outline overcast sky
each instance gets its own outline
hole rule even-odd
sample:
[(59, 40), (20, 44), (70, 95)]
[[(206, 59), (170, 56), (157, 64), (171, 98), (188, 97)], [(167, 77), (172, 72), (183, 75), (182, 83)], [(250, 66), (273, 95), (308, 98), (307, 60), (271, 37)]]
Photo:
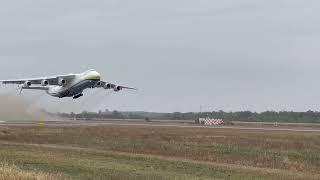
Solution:
[[(32, 98), (33, 103), (50, 111), (74, 111), (106, 109), (135, 110), (170, 112), (177, 111), (198, 111), (201, 104), (205, 110), (223, 110), (227, 111), (248, 110), (258, 111), (271, 110), (292, 110), (297, 111), (320, 110), (320, 1), (316, 0), (159, 0), (57, 0), (53, 1), (41, 0), (15, 1), (0, 1), (0, 79), (5, 79), (81, 72), (87, 69), (95, 69), (101, 73), (105, 80), (138, 87), (138, 92), (123, 91), (117, 94), (100, 90), (86, 91), (87, 95), (76, 101), (69, 99), (58, 99), (47, 96), (41, 92), (24, 92), (25, 97)], [(1, 92), (16, 91), (14, 87), (2, 88)]]

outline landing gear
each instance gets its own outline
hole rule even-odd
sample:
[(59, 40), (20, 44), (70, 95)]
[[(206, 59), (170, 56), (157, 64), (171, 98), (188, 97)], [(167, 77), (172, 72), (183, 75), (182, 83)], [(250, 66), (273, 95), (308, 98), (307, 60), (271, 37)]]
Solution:
[(76, 95), (72, 98), (74, 99), (77, 99), (83, 96), (82, 92), (81, 94)]

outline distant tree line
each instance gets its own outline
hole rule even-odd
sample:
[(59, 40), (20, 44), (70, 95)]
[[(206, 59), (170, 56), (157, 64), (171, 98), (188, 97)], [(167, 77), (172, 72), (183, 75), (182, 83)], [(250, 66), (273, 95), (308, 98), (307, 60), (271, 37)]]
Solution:
[(149, 121), (156, 120), (189, 120), (194, 121), (199, 118), (203, 118), (207, 117), (212, 118), (220, 118), (226, 121), (234, 121), (257, 122), (281, 122), (304, 123), (320, 123), (320, 112), (311, 111), (303, 112), (282, 111), (278, 112), (274, 111), (267, 111), (259, 113), (255, 112), (246, 111), (234, 112), (228, 112), (220, 111), (197, 113), (193, 112), (185, 113), (178, 112), (170, 113), (164, 113), (142, 112), (127, 112), (111, 111), (105, 110), (107, 111), (91, 112), (86, 112), (86, 111), (77, 114), (73, 113), (60, 113), (57, 115), (67, 118), (73, 119), (73, 118), (77, 119), (81, 118), (86, 119), (145, 119)]

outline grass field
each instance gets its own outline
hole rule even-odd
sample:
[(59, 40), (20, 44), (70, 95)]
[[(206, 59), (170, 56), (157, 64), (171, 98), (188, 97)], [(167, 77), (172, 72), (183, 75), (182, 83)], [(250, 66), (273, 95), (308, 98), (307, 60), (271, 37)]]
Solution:
[(4, 164), (7, 169), (16, 169), (12, 172), (21, 172), (37, 176), (45, 176), (54, 179), (188, 179), (320, 179), (320, 133), (306, 132), (292, 132), (222, 129), (205, 129), (183, 128), (104, 126), (102, 127), (0, 127), (0, 165)]
[(64, 176), (52, 175), (45, 173), (41, 173), (37, 172), (29, 171), (22, 170), (13, 165), (3, 164), (1, 164), (0, 167), (0, 180), (13, 180), (11, 179), (18, 180), (47, 180), (64, 179)]

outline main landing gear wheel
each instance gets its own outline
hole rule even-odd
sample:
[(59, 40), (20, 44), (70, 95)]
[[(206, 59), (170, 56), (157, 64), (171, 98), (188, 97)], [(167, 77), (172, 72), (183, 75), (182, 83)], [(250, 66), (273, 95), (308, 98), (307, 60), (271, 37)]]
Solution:
[(73, 97), (73, 99), (77, 99), (83, 96), (82, 92), (81, 94), (79, 94)]

